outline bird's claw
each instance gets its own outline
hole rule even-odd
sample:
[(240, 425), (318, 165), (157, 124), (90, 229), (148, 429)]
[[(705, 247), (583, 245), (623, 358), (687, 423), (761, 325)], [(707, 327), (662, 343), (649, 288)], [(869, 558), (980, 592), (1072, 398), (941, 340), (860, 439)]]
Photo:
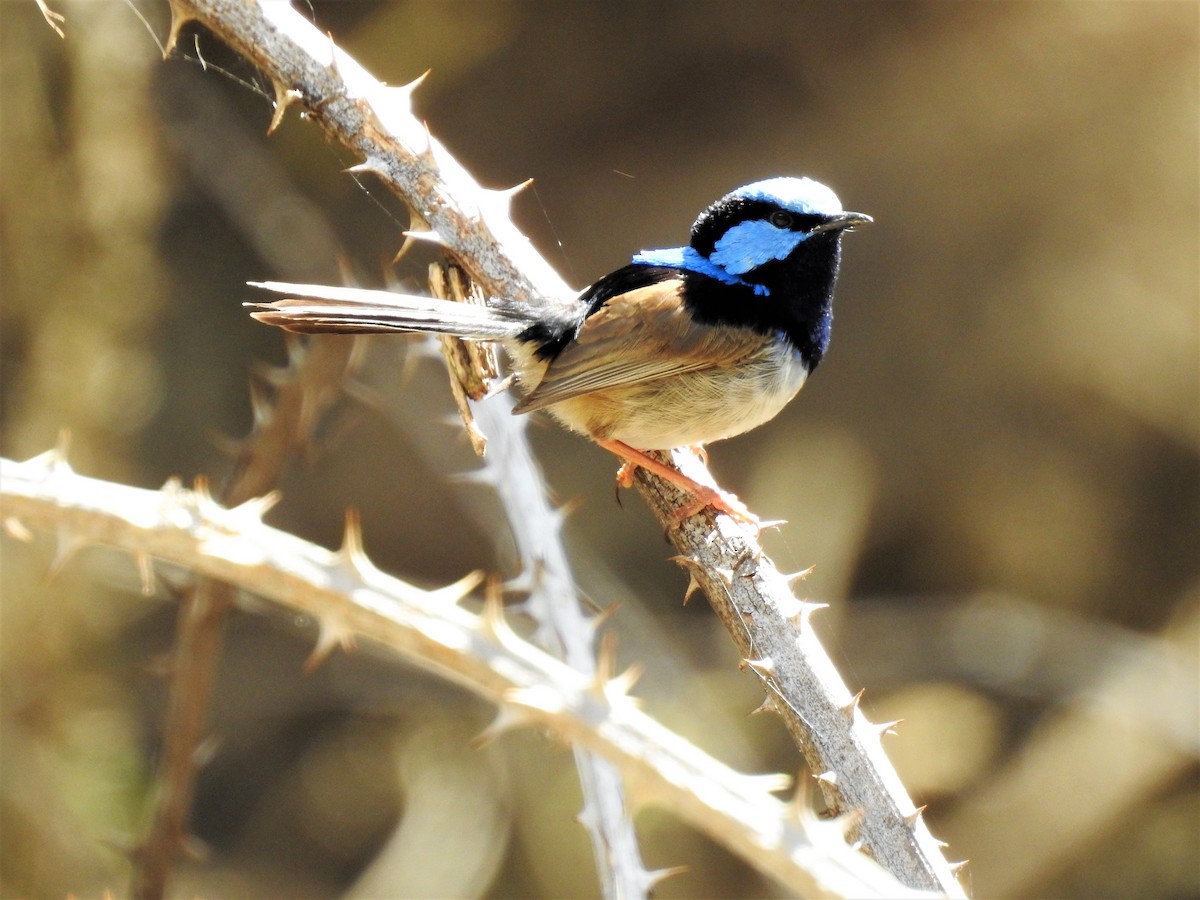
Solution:
[(675, 510), (671, 516), (671, 527), (677, 527), (688, 518), (699, 513), (705, 508), (711, 506), (719, 512), (728, 515), (736, 521), (753, 529), (756, 536), (766, 529), (784, 524), (784, 520), (762, 520), (747, 508), (735, 495), (712, 488), (698, 485), (699, 490), (695, 490), (693, 499)]
[(637, 464), (631, 461), (625, 461), (619, 468), (616, 477), (617, 485), (621, 488), (629, 488), (633, 486), (634, 482), (634, 473), (638, 467)]
[[(735, 495), (696, 481), (690, 477), (618, 441), (596, 441), (599, 445), (622, 458), (623, 462), (617, 473), (617, 488), (633, 486), (634, 474), (638, 468), (643, 468), (693, 495), (691, 499), (671, 513), (669, 528), (678, 528), (684, 521), (710, 506), (720, 512), (753, 529), (756, 537), (765, 529), (783, 524), (783, 520), (761, 520), (748, 509)], [(693, 452), (702, 453), (703, 447), (692, 447)]]

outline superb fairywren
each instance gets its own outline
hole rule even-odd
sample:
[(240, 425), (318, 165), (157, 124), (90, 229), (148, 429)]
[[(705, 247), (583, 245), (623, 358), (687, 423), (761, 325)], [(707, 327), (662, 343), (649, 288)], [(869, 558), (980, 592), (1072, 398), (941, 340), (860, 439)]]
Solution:
[(699, 484), (638, 451), (702, 444), (740, 434), (773, 418), (802, 386), (827, 350), (843, 232), (873, 219), (865, 214), (844, 211), (832, 190), (810, 179), (785, 177), (756, 182), (727, 194), (699, 214), (685, 247), (641, 251), (627, 264), (584, 289), (570, 306), (535, 307), (495, 297), (482, 306), (376, 291), (274, 283), (257, 285), (292, 297), (255, 306), (254, 318), (295, 332), (428, 332), (502, 343), (523, 394), (515, 413), (545, 409), (567, 427), (583, 434), (636, 466), (643, 466), (691, 491), (697, 499), (681, 511), (681, 518), (710, 503), (747, 521), (755, 520), (736, 499)]

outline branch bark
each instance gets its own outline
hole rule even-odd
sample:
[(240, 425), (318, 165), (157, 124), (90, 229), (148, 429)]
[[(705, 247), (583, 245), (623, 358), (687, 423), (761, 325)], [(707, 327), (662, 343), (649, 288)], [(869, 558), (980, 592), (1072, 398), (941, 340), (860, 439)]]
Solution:
[(610, 761), (642, 802), (660, 804), (799, 895), (819, 897), (921, 897), (845, 842), (846, 821), (819, 821), (806, 809), (807, 790), (787, 804), (770, 795), (789, 781), (776, 775), (754, 776), (737, 773), (645, 715), (628, 695), (630, 679), (581, 673), (519, 637), (507, 624), (498, 601), (476, 616), (457, 605), (481, 580), (474, 574), (439, 590), (423, 591), (376, 569), (364, 555), (356, 528), (351, 524), (341, 549), (333, 553), (263, 524), (264, 502), (252, 501), (232, 510), (219, 506), (202, 490), (185, 490), (175, 482), (156, 492), (88, 478), (74, 473), (60, 453), (53, 451), (22, 464), (0, 459), (0, 502), (8, 532), (20, 536), (31, 530), (50, 532), (71, 549), (94, 543), (127, 550), (139, 559), (148, 555), (268, 599), (314, 619), (322, 630), (319, 645), (330, 647), (356, 636), (372, 641), (398, 655), (499, 705), (501, 712), (488, 734), (526, 725), (546, 728)]
[[(597, 678), (598, 668), (594, 649), (595, 627), (585, 617), (562, 536), (562, 515), (550, 506), (545, 485), (525, 433), (526, 419), (512, 415), (513, 400), (506, 393), (472, 409), (463, 395), (459, 400), (468, 433), (475, 429), (474, 412), (479, 413), (482, 434), (492, 436), (489, 454), (476, 447), (484, 463), (479, 475), (495, 490), (506, 512), (522, 567), (521, 583), (527, 594), (523, 606), (537, 624), (536, 642), (585, 676)], [(578, 818), (590, 836), (602, 893), (605, 898), (645, 897), (656, 882), (672, 872), (653, 873), (645, 870), (619, 772), (613, 765), (578, 746), (573, 749), (585, 805)], [(431, 266), (430, 288), (435, 296), (460, 302), (477, 301), (456, 266)], [(443, 353), (449, 365), (455, 357), (454, 348), (471, 349), (467, 342), (442, 340)], [(463, 373), (450, 364), (452, 387)]]
[[(861, 817), (861, 837), (866, 849), (908, 886), (962, 896), (963, 892), (878, 742), (882, 727), (868, 724), (805, 620), (805, 609), (761, 550), (755, 537), (725, 518), (701, 514), (674, 528), (672, 515), (687, 499), (671, 486), (641, 472), (638, 485), (694, 575), (767, 691), (766, 708), (779, 713), (817, 776), (828, 803), (836, 811), (850, 810)], [(385, 88), (286, 3), (252, 3), (241, 0), (170, 0), (173, 13), (172, 42), (185, 21), (198, 19), (263, 70), (275, 86), (278, 117), (290, 102), (301, 102), (321, 128), (363, 159), (356, 170), (373, 172), (409, 203), (415, 217), (430, 227), (428, 237), (445, 246), (488, 294), (545, 304), (567, 302), (571, 292), (513, 225), (508, 215), (508, 193), (483, 190), (410, 113), (410, 88)], [(700, 461), (680, 458), (675, 461), (697, 480), (712, 482)]]
[[(174, 861), (188, 839), (188, 823), (198, 766), (198, 749), (204, 740), (213, 687), (220, 660), (224, 626), (236, 593), (231, 584), (204, 577), (188, 588), (180, 602), (170, 672), (170, 684), (153, 812), (148, 832), (132, 853), (134, 869), (131, 893), (140, 900), (155, 900), (164, 896)], [(288, 366), (272, 373), (277, 389), (271, 406), (264, 399), (257, 405), (255, 429), (241, 447), (233, 475), (221, 494), (226, 505), (239, 506), (269, 494), (295, 454), (304, 448), (323, 408), (336, 397), (352, 366), (353, 342), (326, 339), (313, 342), (304, 348), (293, 342)]]

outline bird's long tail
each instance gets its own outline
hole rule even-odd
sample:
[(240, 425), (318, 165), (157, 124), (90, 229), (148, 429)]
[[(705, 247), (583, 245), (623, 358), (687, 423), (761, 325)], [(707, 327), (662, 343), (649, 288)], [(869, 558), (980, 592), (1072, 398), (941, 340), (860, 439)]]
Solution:
[(387, 291), (276, 282), (251, 282), (252, 286), (287, 295), (284, 299), (261, 303), (247, 303), (253, 318), (298, 333), (351, 333), (420, 332), (451, 335), (474, 340), (500, 340), (517, 336), (536, 321), (531, 310), (518, 307), (488, 307)]

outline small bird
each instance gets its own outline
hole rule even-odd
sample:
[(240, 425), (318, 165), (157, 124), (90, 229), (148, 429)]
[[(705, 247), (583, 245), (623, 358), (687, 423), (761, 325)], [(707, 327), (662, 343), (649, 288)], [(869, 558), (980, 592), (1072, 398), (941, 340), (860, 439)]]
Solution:
[(298, 333), (428, 332), (502, 344), (522, 395), (513, 412), (547, 411), (567, 428), (585, 435), (625, 460), (625, 485), (633, 466), (646, 468), (691, 492), (695, 499), (678, 513), (679, 520), (710, 504), (748, 523), (758, 522), (736, 498), (687, 477), (641, 452), (704, 444), (740, 434), (769, 421), (794, 397), (827, 351), (843, 232), (873, 221), (869, 215), (845, 211), (833, 190), (809, 178), (777, 177), (738, 188), (710, 205), (694, 222), (688, 246), (640, 251), (630, 262), (587, 287), (568, 306), (534, 306), (494, 297), (483, 306), (378, 291), (267, 282), (255, 286), (292, 296), (274, 302), (250, 304), (254, 318)]

